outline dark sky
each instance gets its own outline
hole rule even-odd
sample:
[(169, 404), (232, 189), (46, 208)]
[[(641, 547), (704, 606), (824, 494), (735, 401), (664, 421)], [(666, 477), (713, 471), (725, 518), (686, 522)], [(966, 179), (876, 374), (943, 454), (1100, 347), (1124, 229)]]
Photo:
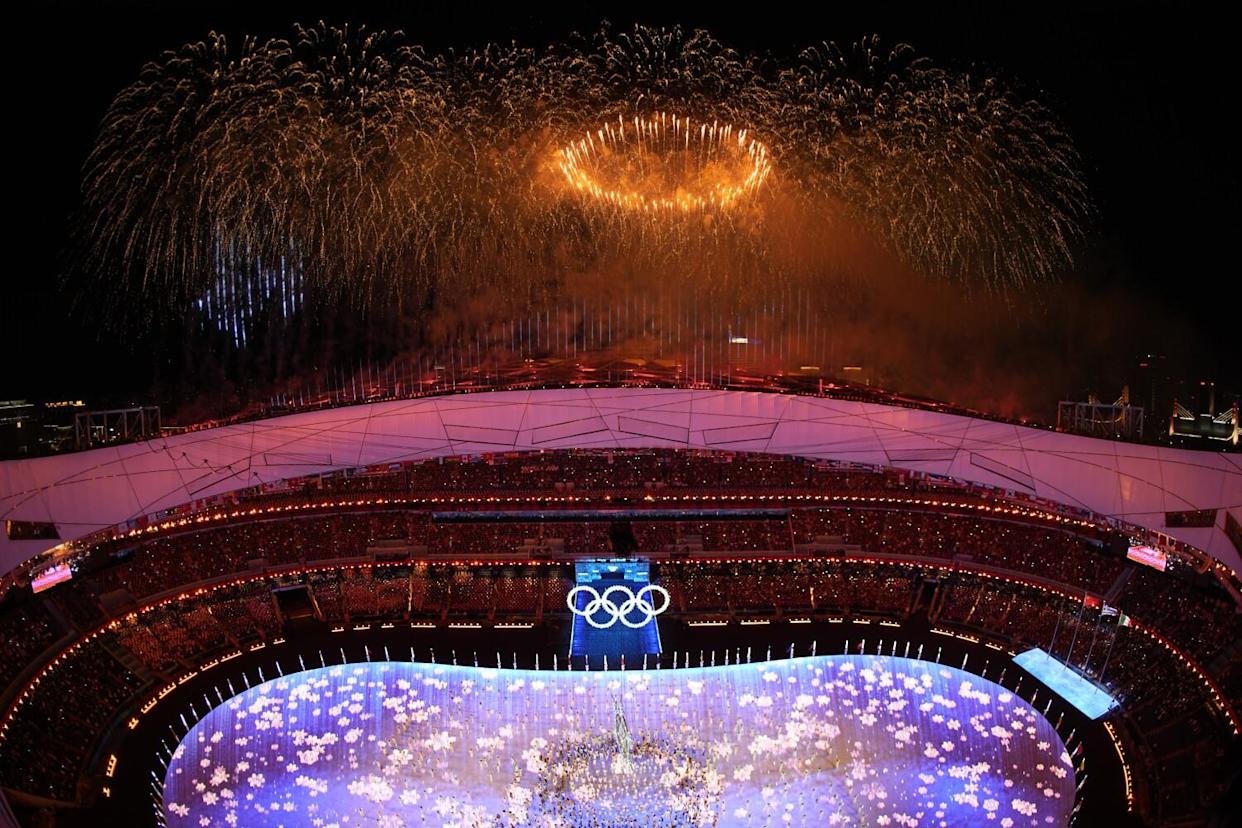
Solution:
[(10, 28), (9, 45), (19, 53), (9, 72), (11, 157), (17, 219), (0, 307), (4, 358), (0, 397), (85, 396), (134, 384), (148, 358), (111, 339), (103, 340), (67, 310), (70, 297), (60, 287), (58, 262), (77, 197), (79, 171), (99, 120), (113, 95), (136, 76), (143, 62), (216, 29), (228, 35), (287, 36), (293, 22), (366, 23), (373, 28), (402, 28), (414, 40), (433, 48), (513, 39), (536, 44), (595, 29), (604, 18), (620, 28), (636, 22), (705, 27), (730, 45), (781, 54), (824, 39), (844, 43), (875, 33), (887, 43), (908, 42), (920, 53), (957, 68), (979, 66), (1037, 92), (1067, 124), (1086, 161), (1091, 190), (1099, 211), (1080, 276), (1096, 295), (1142, 299), (1123, 306), (1163, 309), (1119, 321), (1117, 306), (1102, 298), (1097, 312), (1130, 339), (1119, 350), (1189, 353), (1186, 378), (1215, 378), (1228, 389), (1242, 386), (1238, 362), (1239, 282), (1235, 255), (1239, 209), (1233, 102), (1238, 100), (1230, 21), (1217, 17), (1225, 6), (1138, 3), (1053, 5), (976, 2), (947, 5), (822, 4), (818, 16), (789, 4), (746, 4), (743, 11), (723, 11), (720, 4), (699, 7), (575, 4), (553, 11), (530, 11), (521, 3), (494, 9), (473, 4), (355, 3), (148, 3), (44, 3), (26, 25)]

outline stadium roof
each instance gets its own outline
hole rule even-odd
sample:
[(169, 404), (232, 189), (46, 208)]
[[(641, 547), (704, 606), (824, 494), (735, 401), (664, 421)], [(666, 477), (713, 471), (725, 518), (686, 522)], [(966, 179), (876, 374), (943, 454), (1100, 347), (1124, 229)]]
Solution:
[[(637, 388), (581, 388), (454, 394), (315, 411), (70, 454), (0, 463), (0, 519), (54, 522), (62, 539), (68, 540), (196, 500), (263, 483), (346, 468), (455, 455), (571, 448), (697, 448), (769, 453), (903, 468), (1020, 492), (1163, 532), (1209, 553), (1236, 571), (1242, 570), (1242, 559), (1224, 531), (1227, 511), (1242, 522), (1242, 455), (1204, 452), (1096, 439), (945, 413), (862, 402), (766, 392)], [(56, 540), (12, 540), (0, 536), (0, 572), (6, 572), (55, 544)], [(1165, 527), (1166, 511), (1218, 510), (1213, 527)]]

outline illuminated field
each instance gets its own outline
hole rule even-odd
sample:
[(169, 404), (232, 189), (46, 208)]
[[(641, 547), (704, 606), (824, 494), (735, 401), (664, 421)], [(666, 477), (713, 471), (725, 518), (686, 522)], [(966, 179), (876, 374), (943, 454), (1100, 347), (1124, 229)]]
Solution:
[[(177, 747), (163, 792), (169, 826), (424, 825), (506, 826), (555, 824), (662, 825), (1065, 825), (1073, 806), (1075, 783), (1071, 762), (1053, 728), (1026, 703), (991, 683), (948, 667), (898, 658), (830, 656), (752, 665), (669, 671), (589, 672), (507, 671), (389, 662), (319, 669), (262, 684), (210, 712)], [(620, 704), (635, 744), (633, 762), (617, 764), (614, 734), (616, 704)]]

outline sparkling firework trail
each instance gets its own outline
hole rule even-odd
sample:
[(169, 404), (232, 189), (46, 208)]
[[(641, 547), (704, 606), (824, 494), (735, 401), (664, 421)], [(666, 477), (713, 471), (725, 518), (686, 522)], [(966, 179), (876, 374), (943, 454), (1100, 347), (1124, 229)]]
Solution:
[(709, 291), (820, 279), (835, 269), (833, 252), (815, 240), (826, 227), (855, 227), (923, 276), (1004, 290), (1051, 279), (1067, 265), (1090, 211), (1078, 153), (1045, 107), (989, 78), (939, 68), (902, 47), (886, 52), (873, 38), (846, 50), (824, 43), (783, 61), (737, 52), (702, 31), (635, 27), (536, 50), (514, 45), (432, 54), (395, 34), (320, 26), (296, 28), (294, 37), (231, 46), (219, 35), (162, 55), (111, 103), (84, 171), (79, 264), (107, 285), (118, 314), (157, 316), (193, 305), (231, 319), (253, 319), (265, 300), (281, 306), (426, 307), (438, 295), (501, 288), (521, 297), (615, 261)]

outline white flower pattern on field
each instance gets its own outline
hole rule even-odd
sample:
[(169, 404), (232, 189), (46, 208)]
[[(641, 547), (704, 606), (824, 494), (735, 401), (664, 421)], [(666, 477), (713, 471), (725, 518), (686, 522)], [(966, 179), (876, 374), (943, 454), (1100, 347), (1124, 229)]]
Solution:
[(383, 662), (316, 669), (257, 685), (210, 712), (175, 749), (165, 782), (165, 813), (170, 828), (407, 826), (466, 828), (551, 827), (538, 819), (531, 779), (570, 778), (554, 747), (612, 731), (613, 699), (620, 700), (636, 740), (656, 736), (672, 744), (699, 744), (693, 790), (686, 787), (688, 769), (656, 759), (649, 782), (628, 784), (635, 767), (614, 759), (609, 767), (620, 783), (574, 782), (564, 794), (589, 802), (617, 826), (643, 810), (624, 796), (664, 796), (681, 819), (642, 826), (979, 825), (1003, 828), (1065, 824), (1074, 803), (1074, 765), (1054, 729), (1022, 699), (982, 679), (938, 665), (885, 657), (825, 656), (762, 664), (655, 672), (533, 672)]

